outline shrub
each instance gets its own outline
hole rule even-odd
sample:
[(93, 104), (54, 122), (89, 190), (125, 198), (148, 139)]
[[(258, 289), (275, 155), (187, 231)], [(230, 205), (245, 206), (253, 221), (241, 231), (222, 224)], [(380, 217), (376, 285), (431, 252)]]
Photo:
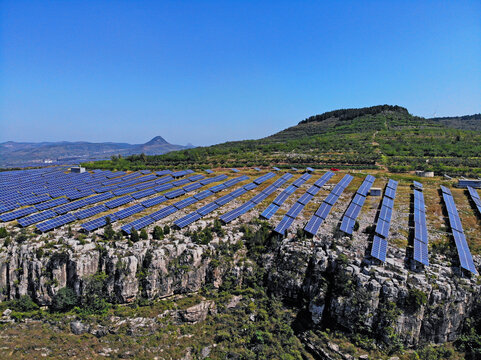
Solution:
[(159, 226), (155, 226), (152, 235), (154, 240), (159, 240), (163, 239), (164, 235), (164, 233), (161, 227)]
[(22, 295), (19, 299), (13, 300), (11, 301), (10, 306), (11, 306), (13, 310), (20, 312), (25, 312), (37, 310), (39, 309), (38, 305), (32, 300), (30, 296), (26, 295)]
[(1, 227), (0, 230), (0, 238), (4, 238), (8, 236), (8, 231), (4, 228), (6, 227)]
[(140, 238), (144, 240), (147, 240), (148, 239), (148, 235), (145, 229), (142, 229), (140, 232)]
[(75, 292), (72, 288), (65, 287), (65, 288), (60, 289), (57, 293), (53, 298), (51, 309), (58, 312), (64, 312), (70, 310), (77, 305), (78, 301), (78, 297)]
[(414, 288), (410, 288), (409, 291), (408, 296), (406, 300), (406, 304), (407, 308), (413, 312), (417, 311), (418, 310), (424, 305), (427, 303), (427, 295), (422, 291), (418, 289)]
[(131, 229), (131, 231), (130, 238), (132, 242), (136, 242), (139, 241), (139, 235), (137, 231), (133, 226)]

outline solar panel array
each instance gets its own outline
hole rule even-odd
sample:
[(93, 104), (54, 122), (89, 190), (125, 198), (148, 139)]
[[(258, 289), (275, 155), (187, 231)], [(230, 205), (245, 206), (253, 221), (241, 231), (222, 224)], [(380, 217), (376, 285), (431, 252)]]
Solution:
[[(118, 211), (110, 215), (112, 223), (118, 220), (120, 220), (141, 212), (147, 208), (160, 204), (168, 200), (166, 194), (155, 197), (144, 201), (139, 204), (134, 205)], [(221, 181), (227, 179), (227, 175), (219, 175), (211, 178), (205, 178), (202, 176), (192, 176), (186, 179), (189, 179), (190, 184), (180, 189), (178, 197), (192, 190), (187, 189), (193, 184), (200, 184), (201, 187), (211, 183)], [(98, 219), (94, 219), (80, 225), (85, 231), (92, 231), (97, 229), (106, 225), (105, 215)], [(171, 182), (170, 186), (161, 185), (165, 191), (173, 186)], [(171, 190), (170, 194), (171, 198), (176, 197)], [(200, 182), (190, 182), (194, 181), (200, 179)]]
[(220, 220), (227, 224), (242, 215), (246, 213), (253, 208), (270, 195), (286, 182), (294, 175), (287, 173), (278, 179), (271, 185), (267, 187), (260, 193), (251, 198), (249, 201), (234, 209), (220, 216)]
[(385, 189), (381, 207), (376, 226), (371, 252), (371, 256), (381, 261), (385, 262), (387, 253), (388, 239), (395, 197), (398, 183), (390, 178)]
[[(286, 232), (293, 222), (297, 216), (303, 209), (306, 205), (320, 189), (335, 173), (329, 171), (319, 178), (296, 202), (288, 211), (278, 224), (274, 230), (276, 232), (284, 236)], [(301, 178), (300, 178), (293, 182), (293, 185), (300, 182)]]
[(473, 188), (468, 186), (467, 188), (470, 195), (471, 200), (473, 201), (477, 209), (478, 213), (478, 215), (480, 218), (481, 220), (481, 199), (477, 191)]
[(363, 182), (357, 191), (354, 197), (344, 215), (341, 222), (340, 230), (350, 235), (352, 235), (354, 228), (355, 223), (358, 216), (365, 202), (367, 195), (375, 180), (375, 177), (371, 175), (367, 175)]
[(279, 209), (286, 200), (306, 181), (310, 179), (312, 175), (308, 173), (305, 173), (297, 179), (280, 194), (274, 200), (264, 211), (260, 216), (266, 219), (270, 219)]
[[(175, 203), (143, 217), (121, 227), (122, 230), (128, 234), (130, 234), (132, 228), (139, 230), (176, 212), (181, 209), (191, 205), (201, 200), (213, 195), (217, 192), (220, 191), (219, 188), (225, 189), (231, 187), (240, 182), (247, 180), (249, 176), (241, 176), (226, 181), (191, 197), (179, 201)], [(213, 178), (199, 181), (204, 185), (205, 185), (225, 179), (227, 175), (220, 175)], [(215, 188), (215, 192), (211, 190)]]
[(443, 198), (448, 214), (449, 221), (451, 228), (453, 237), (455, 241), (456, 246), (461, 267), (462, 268), (474, 274), (478, 274), (474, 264), (471, 253), (469, 249), (462, 225), (459, 216), (451, 191), (445, 186), (441, 186), (442, 194)]
[(339, 182), (330, 193), (319, 207), (315, 213), (306, 225), (304, 230), (314, 236), (316, 235), (320, 227), (329, 214), (332, 208), (337, 201), (340, 196), (344, 191), (347, 186), (349, 185), (353, 178), (350, 174), (346, 174)]
[(429, 266), (428, 249), (428, 234), (426, 220), (426, 212), (423, 191), (423, 187), (421, 183), (414, 182), (414, 209), (413, 213), (414, 219), (414, 239), (413, 244), (414, 248), (413, 257), (416, 261), (426, 266)]
[[(174, 221), (174, 225), (179, 228), (183, 228), (189, 225), (215, 210), (247, 192), (273, 177), (275, 177), (275, 173), (269, 173), (257, 178), (252, 182), (225, 195), (207, 204), (193, 212), (181, 218)], [(241, 206), (238, 211), (242, 213), (245, 213), (261, 201), (261, 197), (265, 194), (261, 192), (261, 193), (252, 198), (249, 202)], [(266, 189), (263, 190), (271, 191)], [(281, 185), (277, 185), (277, 187)]]

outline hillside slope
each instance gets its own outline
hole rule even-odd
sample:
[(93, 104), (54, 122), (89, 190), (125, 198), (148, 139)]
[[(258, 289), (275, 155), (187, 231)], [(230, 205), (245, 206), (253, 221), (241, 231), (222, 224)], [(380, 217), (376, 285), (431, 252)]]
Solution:
[(481, 131), (481, 113), (477, 114), (453, 117), (441, 117), (431, 118), (431, 120), (448, 127), (466, 130)]
[(481, 132), (477, 132), (450, 128), (436, 121), (410, 115), (407, 109), (397, 106), (382, 105), (367, 108), (338, 110), (314, 116), (300, 122), (296, 125), (262, 139), (231, 142), (145, 158), (133, 155), (121, 163), (97, 162), (95, 166), (126, 168), (146, 167), (193, 167), (262, 166), (301, 167), (305, 166), (322, 167), (367, 168), (387, 167), (392, 171), (402, 171), (418, 169), (431, 170), (441, 173), (472, 175), (481, 174)]

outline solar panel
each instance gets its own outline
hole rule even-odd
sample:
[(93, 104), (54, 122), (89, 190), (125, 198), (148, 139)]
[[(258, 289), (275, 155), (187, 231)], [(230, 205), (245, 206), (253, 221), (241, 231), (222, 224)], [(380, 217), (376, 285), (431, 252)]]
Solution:
[(413, 181), (413, 184), (414, 188), (421, 190), (423, 189), (423, 184), (419, 182), (415, 181)]
[(318, 187), (322, 187), (328, 181), (333, 177), (334, 173), (330, 172), (328, 172), (326, 173), (313, 184), (317, 186)]
[(240, 171), (237, 169), (233, 168), (230, 170), (234, 172), (234, 173), (238, 173)]
[(338, 199), (338, 196), (332, 193), (331, 193), (326, 197), (327, 198), (323, 201), (331, 205), (334, 205)]
[(354, 227), (356, 220), (352, 218), (345, 216), (342, 221), (341, 223), (340, 230), (348, 234), (352, 234), (354, 230)]
[[(292, 183), (292, 186), (294, 186), (298, 188), (303, 184), (309, 179), (310, 179), (312, 175), (307, 173), (297, 179)], [(306, 175), (308, 176), (303, 176)]]
[(384, 197), (383, 200), (382, 205), (385, 206), (389, 207), (389, 208), (393, 209), (394, 205), (394, 200), (388, 197)]
[(81, 210), (75, 213), (74, 216), (79, 220), (87, 218), (97, 214), (108, 210), (108, 208), (104, 205), (100, 204), (87, 209)]
[(106, 206), (110, 209), (118, 207), (128, 203), (132, 201), (133, 200), (131, 196), (128, 195), (126, 196), (115, 199), (109, 201), (104, 204)]
[(193, 197), (200, 201), (201, 200), (202, 200), (213, 194), (213, 192), (209, 190), (205, 190), (203, 191), (193, 195)]
[(390, 223), (385, 221), (379, 218), (376, 227), (376, 233), (387, 239), (387, 238), (389, 234)]
[(443, 193), (450, 195), (452, 195), (450, 190), (446, 187), (441, 185), (440, 187)]
[(137, 204), (121, 210), (120, 210), (114, 213), (113, 214), (114, 218), (118, 220), (119, 220), (123, 219), (132, 215), (140, 212), (144, 210), (144, 208), (142, 205), (138, 204)]
[(164, 196), (169, 199), (174, 199), (172, 198), (178, 197), (185, 194), (185, 190), (181, 189), (176, 189), (178, 190), (175, 190), (165, 193)]
[(326, 219), (332, 207), (333, 206), (325, 202), (323, 202), (319, 207), (315, 213), (315, 216), (319, 217), (323, 219)]
[(215, 200), (215, 204), (216, 203), (220, 206), (222, 206), (226, 204), (232, 200), (232, 196), (231, 198), (230, 194), (227, 194)]
[(389, 223), (390, 223), (392, 215), (392, 209), (388, 207), (384, 206), (382, 206), (380, 212), (379, 218)]
[(174, 221), (174, 225), (175, 225), (181, 229), (200, 219), (201, 217), (201, 215), (200, 214), (196, 212), (193, 212), (187, 215), (182, 218), (178, 219)]
[(9, 221), (37, 212), (36, 208), (32, 206), (20, 209), (7, 213), (1, 214), (0, 216), (0, 220), (4, 222)]
[(286, 214), (286, 216), (292, 217), (294, 220), (298, 215), (303, 209), (305, 205), (298, 202), (296, 202), (288, 211)]
[(478, 193), (474, 188), (468, 186), (468, 191), (472, 198), (475, 199), (475, 198), (477, 199), (481, 199), (479, 194)]
[(360, 206), (364, 206), (363, 205), (366, 199), (365, 197), (358, 194), (356, 194), (353, 199), (352, 202), (353, 203)]
[(387, 241), (375, 235), (374, 238), (371, 251), (371, 256), (380, 260), (385, 263), (387, 252)]
[(199, 201), (197, 199), (193, 197), (189, 197), (189, 198), (184, 199), (173, 204), (173, 206), (180, 210), (193, 204)]
[(243, 188), (248, 191), (249, 191), (257, 187), (258, 185), (254, 183), (248, 183), (250, 184), (246, 184)]
[(190, 180), (186, 178), (184, 179), (182, 179), (174, 181), (172, 183), (173, 186), (176, 187), (188, 184), (189, 182), (190, 184)]
[(134, 199), (138, 199), (152, 195), (156, 193), (156, 191), (152, 189), (145, 189), (131, 194), (131, 195)]
[(279, 206), (274, 203), (271, 203), (262, 213), (260, 216), (268, 220), (269, 219), (278, 211), (279, 207)]
[(295, 219), (289, 216), (284, 216), (282, 220), (279, 223), (274, 230), (276, 232), (284, 236), (287, 230), (291, 225), (294, 220)]
[(208, 169), (207, 169), (204, 171), (208, 174), (212, 174), (214, 172), (212, 170)]
[(156, 192), (160, 192), (168, 190), (174, 187), (175, 186), (171, 183), (167, 183), (167, 184), (160, 185), (153, 188)]
[(121, 227), (122, 230), (128, 234), (131, 234), (131, 229), (133, 228), (138, 231), (139, 230), (153, 223), (154, 223), (154, 219), (148, 216), (147, 216), (134, 220), (134, 221)]
[(236, 198), (246, 193), (248, 191), (243, 188), (239, 188), (235, 190), (230, 193), (230, 195), (232, 198)]
[(308, 202), (312, 200), (314, 196), (306, 192), (306, 193), (301, 196), (297, 201), (299, 203), (305, 206)]
[(42, 212), (38, 212), (29, 216), (24, 217), (20, 219), (18, 219), (18, 223), (23, 227), (25, 227), (41, 221), (43, 221), (53, 217), (58, 216), (56, 212), (52, 210), (47, 210)]
[(304, 230), (314, 236), (316, 235), (321, 225), (324, 220), (324, 218), (319, 217), (315, 215), (311, 217), (311, 218), (305, 227)]
[(320, 191), (320, 188), (314, 185), (313, 185), (307, 190), (307, 194), (308, 193), (314, 196)]
[(256, 195), (252, 198), (249, 200), (255, 204), (258, 204), (267, 198), (268, 196), (267, 194), (260, 192), (262, 193), (260, 193)]
[(427, 243), (422, 242), (415, 239), (414, 242), (414, 254), (413, 258), (418, 262), (427, 266), (429, 266), (428, 249)]
[(362, 206), (360, 206), (354, 203), (351, 203), (351, 204), (348, 208), (344, 216), (355, 220), (358, 216), (362, 208)]
[(218, 208), (219, 206), (217, 203), (213, 202), (212, 202), (198, 209), (197, 212), (202, 216), (204, 216), (212, 212)]
[(76, 220), (75, 216), (72, 214), (65, 214), (38, 224), (36, 225), (37, 229), (41, 231), (41, 232), (45, 232), (64, 225), (74, 221)]
[(153, 213), (149, 214), (149, 215), (153, 220), (157, 221), (167, 217), (172, 214), (176, 212), (177, 212), (177, 208), (173, 207), (175, 206), (169, 205), (171, 206), (167, 206)]
[(419, 223), (415, 225), (415, 239), (419, 241), (424, 243), (428, 243), (428, 235), (427, 228), (424, 226), (426, 225), (420, 224)]
[(187, 178), (189, 181), (194, 182), (201, 180), (205, 178), (204, 175), (198, 174), (199, 175), (194, 175)]
[(275, 198), (277, 199), (274, 199), (273, 204), (282, 205), (285, 201), (291, 194), (287, 193), (284, 191)]
[(386, 196), (392, 199), (395, 199), (396, 195), (396, 191), (394, 189), (387, 187), (385, 190), (385, 196)]
[(227, 187), (223, 184), (218, 184), (220, 185), (216, 185), (208, 189), (210, 190), (210, 191), (215, 193), (220, 191), (226, 188)]
[(387, 186), (387, 188), (390, 188), (395, 191), (397, 189), (398, 183), (397, 181), (390, 179), (389, 180)]
[(187, 185), (184, 187), (183, 188), (186, 192), (190, 192), (198, 189), (202, 187), (203, 185), (199, 183), (194, 183)]
[(165, 196), (161, 195), (162, 196), (155, 197), (141, 202), (141, 205), (147, 208), (147, 207), (151, 207), (157, 205), (166, 201), (167, 199)]

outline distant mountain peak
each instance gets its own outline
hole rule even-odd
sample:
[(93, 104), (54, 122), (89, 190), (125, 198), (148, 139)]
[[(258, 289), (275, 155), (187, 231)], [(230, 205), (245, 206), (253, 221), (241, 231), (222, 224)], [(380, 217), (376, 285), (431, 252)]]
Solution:
[(164, 138), (160, 136), (156, 136), (148, 142), (143, 145), (160, 145), (169, 144)]

